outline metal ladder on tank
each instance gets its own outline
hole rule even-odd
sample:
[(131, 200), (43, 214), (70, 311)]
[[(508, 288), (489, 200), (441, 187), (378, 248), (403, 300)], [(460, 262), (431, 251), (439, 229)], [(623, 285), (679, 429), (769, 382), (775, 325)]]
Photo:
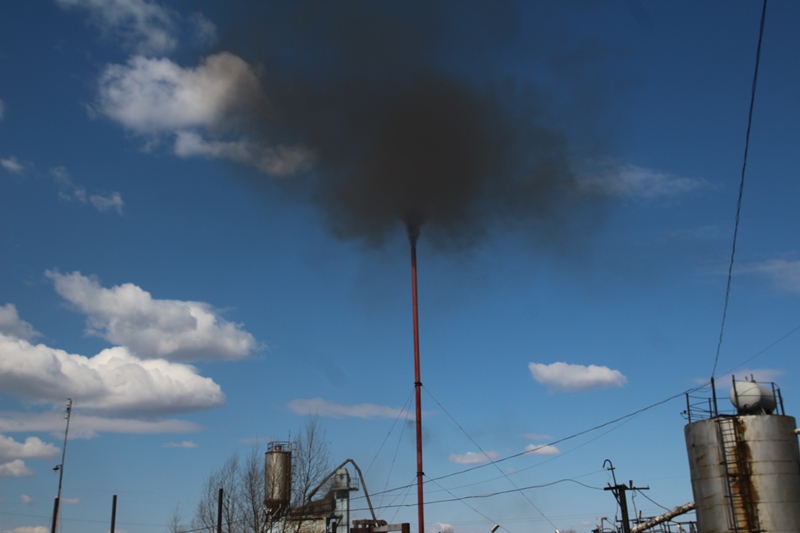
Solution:
[(735, 532), (743, 532), (754, 533), (760, 531), (756, 514), (749, 491), (749, 466), (741, 451), (739, 420), (735, 417), (721, 417), (716, 419), (720, 446), (720, 461), (725, 478), (724, 490), (726, 499), (729, 505), (728, 512), (729, 530)]

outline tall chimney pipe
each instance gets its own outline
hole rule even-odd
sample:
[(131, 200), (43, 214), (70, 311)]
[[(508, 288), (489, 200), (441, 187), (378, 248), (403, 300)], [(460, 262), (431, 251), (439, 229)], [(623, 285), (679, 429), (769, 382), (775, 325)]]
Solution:
[(419, 225), (410, 220), (407, 225), (409, 239), (411, 247), (412, 314), (413, 320), (414, 360), (415, 373), (416, 425), (416, 443), (418, 510), (419, 533), (424, 533), (423, 480), (422, 437), (421, 385), (420, 371), (419, 329), (418, 314), (417, 285), (416, 250), (417, 241), (420, 233)]

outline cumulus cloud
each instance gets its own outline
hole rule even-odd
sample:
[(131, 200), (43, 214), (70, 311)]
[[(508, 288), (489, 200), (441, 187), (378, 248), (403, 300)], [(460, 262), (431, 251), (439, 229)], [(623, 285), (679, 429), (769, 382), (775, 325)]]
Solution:
[(47, 459), (55, 457), (59, 452), (59, 448), (49, 443), (45, 443), (36, 437), (29, 437), (23, 442), (18, 442), (11, 438), (0, 434), (0, 460), (19, 459), (31, 458), (34, 459)]
[(797, 294), (800, 294), (800, 261), (794, 260), (776, 259), (758, 263), (754, 263), (740, 267), (740, 271), (746, 273), (753, 273), (767, 277), (779, 290)]
[(448, 459), (452, 464), (467, 465), (475, 465), (493, 461), (500, 456), (500, 453), (496, 451), (481, 452), (477, 453), (471, 451), (464, 454), (451, 454)]
[(20, 499), (24, 505), (31, 505), (36, 502), (33, 498), (26, 494), (21, 494)]
[(558, 362), (551, 364), (529, 363), (529, 369), (534, 380), (539, 383), (546, 385), (549, 391), (562, 392), (578, 392), (623, 386), (627, 382), (627, 378), (619, 371), (603, 366), (591, 365), (587, 366)]
[(541, 445), (534, 444), (530, 444), (525, 447), (525, 452), (535, 455), (560, 455), (560, 450), (555, 446), (547, 444)]
[[(184, 420), (172, 419), (137, 419), (133, 418), (100, 416), (81, 411), (80, 416), (73, 417), (70, 427), (70, 438), (92, 438), (101, 433), (146, 434), (181, 433), (197, 432), (202, 429), (198, 424)], [(64, 426), (63, 411), (50, 411), (41, 413), (23, 412), (0, 412), (0, 432), (48, 432), (56, 436), (63, 434)]]
[(0, 478), (25, 477), (33, 475), (33, 471), (29, 469), (21, 459), (17, 459), (6, 463), (0, 464)]
[(29, 340), (40, 335), (33, 327), (32, 325), (19, 318), (17, 310), (14, 304), (9, 304), (0, 307), (0, 334), (2, 334), (21, 339)]
[(288, 405), (289, 409), (296, 414), (307, 415), (315, 415), (324, 417), (339, 418), (351, 417), (358, 418), (392, 418), (405, 417), (410, 414), (407, 410), (367, 403), (355, 405), (343, 405), (328, 401), (321, 398), (312, 398), (310, 399), (300, 399), (292, 400)]
[(33, 527), (20, 527), (9, 530), (4, 530), (0, 533), (49, 533), (50, 529), (46, 527), (42, 526), (35, 526)]
[(607, 161), (598, 165), (590, 171), (581, 179), (580, 184), (585, 192), (611, 196), (618, 196), (641, 200), (649, 200), (675, 197), (704, 188), (710, 187), (706, 179), (680, 176), (670, 173), (626, 163)]
[(225, 321), (207, 303), (188, 301), (154, 299), (150, 294), (134, 284), (128, 283), (110, 288), (104, 288), (95, 280), (76, 272), (68, 274), (49, 271), (45, 274), (54, 281), (56, 291), (65, 299), (87, 315), (88, 332), (105, 339), (112, 343), (127, 347), (135, 356), (143, 358), (160, 358), (176, 361), (223, 359), (228, 360), (242, 359), (250, 355), (257, 348), (255, 339), (239, 325)]
[(180, 157), (199, 157), (223, 159), (254, 166), (266, 174), (278, 177), (288, 176), (306, 168), (313, 159), (311, 153), (301, 146), (270, 145), (238, 135), (227, 139), (224, 134), (237, 124), (252, 118), (253, 110), (266, 109), (268, 100), (262, 89), (259, 70), (232, 53), (222, 52), (208, 57), (196, 68), (183, 67), (166, 58), (157, 59), (140, 56), (133, 57), (124, 65), (108, 65), (100, 76), (98, 95), (93, 107), (94, 111), (111, 119), (130, 131), (147, 137), (174, 136), (173, 152)]
[(24, 171), (24, 167), (15, 157), (11, 156), (11, 157), (0, 159), (0, 165), (8, 172), (12, 174), (20, 174)]
[(74, 183), (70, 177), (68, 171), (63, 167), (56, 167), (50, 170), (51, 175), (59, 188), (59, 197), (65, 201), (75, 201), (79, 203), (92, 205), (100, 212), (116, 211), (120, 216), (123, 212), (124, 203), (119, 192), (114, 192), (108, 195), (92, 194), (87, 193), (85, 188)]
[(239, 57), (225, 51), (208, 57), (197, 68), (184, 68), (166, 58), (156, 59), (139, 56), (131, 57), (126, 65), (108, 65), (99, 78), (99, 90), (94, 109), (130, 130), (140, 134), (151, 134), (176, 131), (189, 128), (214, 128), (223, 125), (233, 117), (240, 117), (249, 110), (266, 102), (256, 70)]
[(177, 442), (168, 442), (162, 445), (163, 448), (183, 448), (190, 449), (197, 448), (198, 445), (192, 441), (185, 440), (179, 443)]
[(89, 12), (90, 20), (102, 31), (121, 40), (126, 46), (146, 55), (169, 53), (175, 49), (177, 42), (176, 14), (152, 1), (146, 0), (55, 0), (62, 8), (81, 8)]
[[(195, 367), (183, 362), (188, 359), (238, 359), (249, 355), (255, 347), (254, 337), (237, 326), (220, 319), (208, 305), (203, 303), (153, 299), (149, 294), (131, 283), (105, 290), (97, 282), (77, 272), (65, 275), (55, 272), (47, 272), (59, 294), (87, 315), (89, 331), (116, 344), (92, 356), (71, 353), (31, 340), (38, 335), (31, 325), (20, 318), (13, 303), (0, 306), (0, 392), (32, 400), (35, 405), (59, 405), (67, 397), (73, 398), (84, 412), (74, 424), (73, 435), (91, 437), (99, 431), (151, 433), (195, 431), (199, 426), (183, 421), (154, 419), (168, 414), (208, 409), (222, 406), (226, 400), (219, 385), (211, 379), (200, 375)], [(31, 431), (58, 431), (63, 424), (62, 413), (0, 413), (0, 433)], [(54, 448), (33, 437), (21, 443), (0, 435), (0, 458), (34, 458), (52, 453)], [(22, 471), (19, 463), (5, 465), (6, 472)], [(134, 420), (112, 418), (124, 414)], [(149, 416), (150, 420), (135, 420)]]
[(224, 404), (225, 397), (220, 388), (213, 380), (198, 375), (193, 367), (160, 359), (142, 360), (131, 355), (125, 347), (109, 348), (92, 357), (73, 354), (41, 344), (34, 345), (23, 339), (0, 335), (0, 391), (19, 396), (47, 402), (59, 402), (66, 397), (74, 397), (81, 407), (103, 411), (161, 414), (213, 408)]

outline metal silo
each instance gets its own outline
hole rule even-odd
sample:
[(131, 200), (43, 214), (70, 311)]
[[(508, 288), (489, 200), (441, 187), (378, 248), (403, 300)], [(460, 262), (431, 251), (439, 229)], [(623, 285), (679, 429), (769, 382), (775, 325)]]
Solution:
[(270, 442), (266, 453), (265, 476), (265, 502), (268, 512), (274, 513), (288, 508), (291, 497), (291, 481), (292, 463), (291, 459), (292, 443), (288, 442)]
[(781, 414), (770, 414), (775, 407), (775, 396), (765, 395), (762, 407), (750, 400), (743, 402), (736, 392), (743, 390), (752, 391), (753, 387), (740, 388), (736, 382), (731, 397), (738, 412), (734, 414), (719, 414), (714, 406), (712, 418), (691, 422), (684, 428), (697, 518), (698, 533), (727, 533), (732, 532), (765, 533), (800, 532), (800, 451), (795, 431), (796, 423), (795, 418)]

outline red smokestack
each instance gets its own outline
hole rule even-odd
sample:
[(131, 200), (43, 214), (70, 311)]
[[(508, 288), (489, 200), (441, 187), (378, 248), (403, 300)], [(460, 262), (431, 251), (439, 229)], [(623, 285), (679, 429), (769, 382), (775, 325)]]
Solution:
[(417, 285), (416, 252), (416, 246), (420, 231), (419, 225), (409, 219), (407, 226), (408, 233), (411, 249), (412, 302), (414, 352), (416, 415), (416, 445), (417, 467), (418, 514), (419, 528), (419, 533), (424, 533), (423, 481), (422, 438), (421, 384), (420, 371), (419, 329), (418, 316)]

